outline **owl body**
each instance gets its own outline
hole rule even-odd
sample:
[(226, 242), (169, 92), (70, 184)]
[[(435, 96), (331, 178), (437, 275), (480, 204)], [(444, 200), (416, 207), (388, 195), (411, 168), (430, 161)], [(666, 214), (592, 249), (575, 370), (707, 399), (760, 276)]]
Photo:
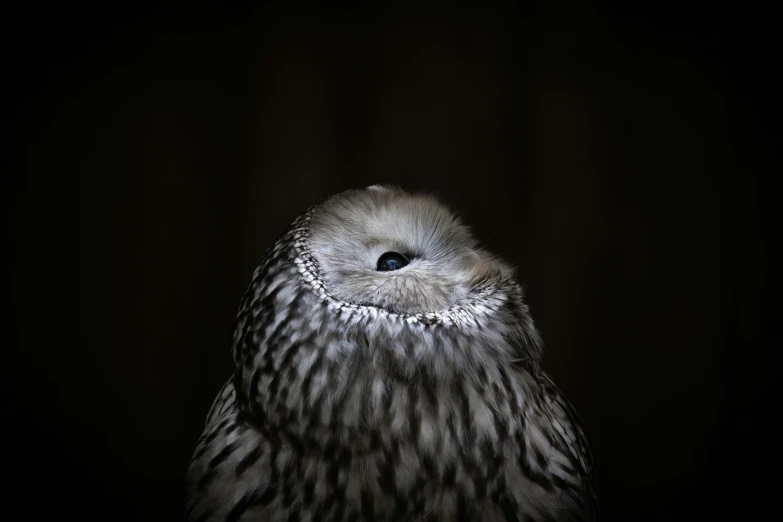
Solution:
[(302, 215), (263, 257), (241, 302), (234, 331), (233, 356), (236, 370), (215, 399), (187, 473), (187, 519), (267, 521), (429, 520), (433, 521), (594, 520), (598, 509), (593, 490), (593, 463), (588, 442), (568, 401), (540, 368), (542, 344), (508, 266), (479, 247), (459, 220), (436, 200), (381, 186), (337, 195)]

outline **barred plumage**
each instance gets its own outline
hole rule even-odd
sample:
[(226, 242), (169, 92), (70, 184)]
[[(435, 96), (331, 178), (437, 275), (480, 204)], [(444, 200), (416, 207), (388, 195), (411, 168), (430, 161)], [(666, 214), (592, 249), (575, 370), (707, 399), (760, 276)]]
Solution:
[[(188, 520), (307, 521), (388, 520), (476, 521), (595, 520), (597, 512), (591, 448), (572, 406), (540, 367), (542, 344), (511, 270), (501, 261), (480, 248), (458, 218), (432, 198), (408, 194), (398, 189), (375, 186), (334, 196), (298, 218), (265, 255), (241, 301), (235, 327), (233, 353), (236, 370), (215, 399), (188, 470)], [(401, 252), (400, 260), (409, 266), (380, 272), (374, 261), (387, 250)]]

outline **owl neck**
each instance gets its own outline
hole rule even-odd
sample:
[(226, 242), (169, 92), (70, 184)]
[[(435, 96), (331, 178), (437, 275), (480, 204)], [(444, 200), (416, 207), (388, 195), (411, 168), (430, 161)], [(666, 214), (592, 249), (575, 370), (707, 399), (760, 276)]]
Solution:
[[(289, 296), (313, 314), (291, 313), (275, 319), (267, 331), (248, 335), (265, 340), (252, 358), (252, 364), (240, 364), (237, 371), (240, 408), (246, 416), (267, 433), (271, 440), (278, 438), (304, 451), (322, 452), (347, 451), (353, 454), (391, 448), (402, 442), (431, 447), (433, 452), (444, 445), (446, 427), (453, 432), (448, 437), (473, 441), (477, 432), (495, 430), (491, 402), (502, 396), (504, 403), (511, 403), (510, 397), (530, 397), (530, 393), (519, 390), (520, 382), (535, 385), (532, 377), (538, 370), (537, 360), (531, 353), (521, 354), (518, 346), (530, 333), (492, 328), (469, 331), (445, 328), (418, 329), (402, 323), (376, 324), (339, 322), (333, 310), (321, 305), (311, 293)], [(520, 379), (519, 374), (531, 375), (530, 379)]]
[(486, 312), (479, 320), (469, 315), (465, 325), (412, 323), (395, 317), (359, 313), (338, 309), (302, 281), (302, 275), (285, 242), (280, 242), (267, 252), (242, 300), (234, 331), (237, 401), (242, 415), (272, 436), (284, 438), (302, 447), (320, 451), (349, 447), (354, 451), (368, 451), (420, 433), (426, 442), (432, 433), (441, 433), (444, 426), (454, 426), (455, 436), (471, 437), (472, 418), (490, 419), (487, 393), (509, 397), (521, 393), (516, 387), (527, 381), (509, 373), (536, 374), (542, 346), (519, 293), (499, 294), (481, 305)]

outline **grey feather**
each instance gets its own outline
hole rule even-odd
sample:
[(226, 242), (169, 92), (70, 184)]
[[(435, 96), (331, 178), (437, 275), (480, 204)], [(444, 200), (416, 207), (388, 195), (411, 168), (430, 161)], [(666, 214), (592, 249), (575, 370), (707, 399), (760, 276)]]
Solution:
[[(396, 188), (375, 186), (336, 195), (299, 217), (263, 257), (240, 304), (233, 337), (236, 371), (216, 397), (187, 472), (188, 520), (304, 521), (391, 520), (473, 521), (596, 520), (597, 514), (592, 453), (579, 419), (567, 399), (540, 368), (542, 344), (510, 266), (478, 246), (470, 232), (451, 211), (429, 196), (409, 194)], [(390, 251), (401, 252), (411, 261), (397, 271), (377, 271), (378, 256)]]

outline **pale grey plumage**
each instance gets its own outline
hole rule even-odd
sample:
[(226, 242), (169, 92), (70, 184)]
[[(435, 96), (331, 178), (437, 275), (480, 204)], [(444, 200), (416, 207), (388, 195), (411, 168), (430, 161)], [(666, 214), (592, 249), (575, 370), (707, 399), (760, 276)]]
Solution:
[[(234, 336), (235, 373), (215, 399), (188, 471), (188, 520), (594, 520), (597, 512), (591, 450), (574, 411), (540, 367), (542, 345), (510, 267), (481, 248), (453, 213), (429, 196), (410, 195), (398, 189), (378, 186), (336, 195), (302, 215), (264, 256), (240, 304)], [(405, 254), (411, 262), (397, 271), (377, 271), (377, 258), (389, 250)]]

